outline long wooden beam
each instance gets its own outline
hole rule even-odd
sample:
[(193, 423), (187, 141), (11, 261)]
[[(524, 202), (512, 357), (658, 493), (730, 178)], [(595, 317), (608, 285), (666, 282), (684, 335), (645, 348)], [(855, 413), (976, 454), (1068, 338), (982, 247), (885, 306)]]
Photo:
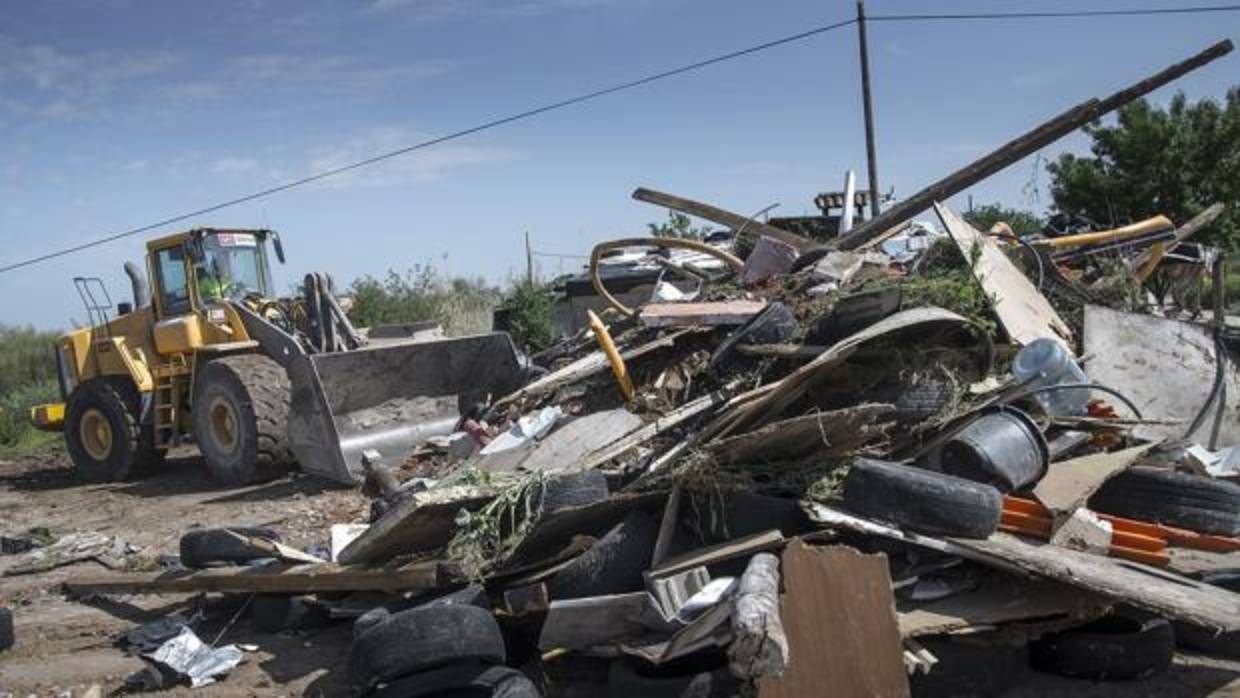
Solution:
[(254, 568), (244, 567), (219, 568), (188, 572), (169, 572), (145, 574), (113, 574), (73, 577), (64, 582), (65, 591), (77, 594), (160, 594), (194, 592), (285, 593), (307, 593), (341, 591), (380, 591), (389, 592), (434, 590), (445, 584), (452, 575), (441, 569), (441, 563), (432, 561), (416, 563), (395, 568), (344, 566), (329, 563), (294, 565), (277, 564)]
[(1234, 47), (1230, 40), (1223, 40), (1194, 56), (1171, 66), (1104, 99), (1090, 99), (1066, 111), (907, 198), (834, 241), (834, 246), (845, 251), (857, 248), (889, 228), (926, 210), (936, 201), (943, 201), (1098, 118), (1232, 51)]
[(644, 188), (637, 188), (631, 196), (636, 200), (672, 209), (726, 226), (735, 231), (741, 231), (782, 241), (802, 251), (818, 245), (815, 241), (765, 223), (715, 206), (665, 193)]

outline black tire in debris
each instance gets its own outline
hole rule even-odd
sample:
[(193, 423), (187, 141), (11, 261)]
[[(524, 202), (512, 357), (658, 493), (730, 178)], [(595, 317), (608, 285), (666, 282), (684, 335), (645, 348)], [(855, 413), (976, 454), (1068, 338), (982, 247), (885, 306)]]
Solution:
[(814, 530), (815, 526), (796, 499), (740, 491), (723, 494), (722, 498), (714, 495), (703, 495), (695, 498), (695, 504), (690, 511), (694, 513), (686, 519), (690, 527), (705, 543), (716, 543), (777, 529), (786, 537), (791, 537)]
[(497, 623), (489, 611), (470, 605), (453, 604), (419, 607), (395, 613), (356, 636), (351, 649), (349, 660), (350, 674), (357, 685), (366, 686), (453, 663), (472, 662), (500, 665), (506, 661), (504, 641)]
[(658, 525), (653, 516), (644, 511), (634, 510), (583, 553), (574, 559), (547, 582), (548, 595), (553, 599), (566, 599), (640, 591), (644, 587), (643, 572), (649, 567), (655, 541), (658, 534)]
[(1172, 626), (1164, 619), (1156, 618), (1142, 620), (1115, 613), (1081, 627), (1043, 636), (1030, 645), (1032, 666), (1037, 670), (1071, 677), (1098, 680), (1119, 680), (1143, 678), (1165, 670), (1171, 665), (1174, 656), (1175, 642)]
[(472, 583), (467, 586), (453, 592), (425, 601), (413, 601), (401, 599), (371, 609), (356, 618), (353, 625), (353, 638), (357, 637), (362, 633), (386, 619), (392, 614), (411, 608), (448, 605), (469, 605), (490, 610), (490, 598), (481, 584)]
[(251, 560), (268, 557), (269, 554), (248, 544), (232, 534), (278, 542), (280, 535), (271, 529), (250, 527), (234, 527), (230, 528), (206, 529), (191, 530), (180, 538), (180, 555), (182, 565), (188, 568), (197, 569), (215, 565), (230, 565), (243, 564)]
[(724, 698), (740, 694), (741, 684), (726, 667), (711, 671), (706, 671), (676, 676), (643, 676), (628, 660), (620, 659), (612, 662), (608, 677), (607, 698)]
[(541, 698), (541, 694), (533, 682), (520, 671), (506, 667), (472, 663), (452, 665), (399, 678), (371, 694), (376, 698)]
[(1208, 656), (1232, 659), (1240, 659), (1240, 631), (1222, 632), (1181, 621), (1176, 621), (1173, 625), (1174, 636), (1177, 646), (1195, 653), (1203, 654)]
[(1106, 482), (1090, 499), (1089, 507), (1098, 512), (1145, 521), (1149, 521), (1211, 534), (1227, 536), (1240, 536), (1240, 485), (1225, 481), (1150, 467), (1135, 467), (1122, 472)]
[(889, 387), (876, 391), (874, 402), (889, 403), (895, 407), (894, 418), (901, 423), (908, 424), (919, 423), (936, 415), (953, 399), (954, 389), (950, 382), (937, 378), (923, 376), (910, 383)]
[(846, 507), (857, 514), (889, 522), (919, 533), (968, 538), (986, 538), (998, 528), (1003, 498), (994, 487), (952, 476), (894, 463), (858, 458), (853, 461), (844, 480), (842, 498)]
[(1027, 645), (1009, 645), (980, 636), (976, 639), (943, 637), (916, 638), (938, 661), (928, 673), (917, 672), (908, 677), (912, 698), (982, 698), (1001, 695), (1024, 679), (1028, 672), (1029, 654)]
[(67, 449), (79, 475), (89, 482), (119, 481), (152, 470), (163, 461), (163, 452), (154, 447), (153, 430), (140, 424), (141, 400), (136, 387), (127, 379), (96, 378), (78, 385), (69, 396), (66, 407), (64, 430)]
[(800, 333), (800, 324), (790, 309), (782, 303), (773, 302), (722, 340), (713, 353), (711, 359), (711, 365), (715, 370), (726, 371), (736, 370), (755, 361), (751, 358), (738, 355), (736, 349), (739, 345), (754, 344), (775, 344), (789, 341)]
[(254, 597), (250, 605), (249, 611), (251, 626), (258, 630), (268, 632), (278, 632), (284, 630), (304, 630), (324, 627), (330, 623), (331, 619), (326, 609), (311, 597), (276, 594), (259, 594)]
[(257, 354), (223, 357), (209, 362), (198, 372), (192, 417), (194, 436), (212, 478), (225, 486), (240, 486), (277, 477), (287, 470), (292, 461), (287, 441), (287, 425), (291, 388), (286, 372), (272, 359)]
[(602, 471), (593, 469), (583, 471), (554, 476), (547, 479), (543, 485), (540, 506), (542, 516), (547, 516), (567, 508), (582, 506), (606, 500), (610, 494), (606, 477)]
[(0, 651), (4, 651), (12, 647), (15, 641), (13, 617), (11, 610), (4, 608), (0, 608)]

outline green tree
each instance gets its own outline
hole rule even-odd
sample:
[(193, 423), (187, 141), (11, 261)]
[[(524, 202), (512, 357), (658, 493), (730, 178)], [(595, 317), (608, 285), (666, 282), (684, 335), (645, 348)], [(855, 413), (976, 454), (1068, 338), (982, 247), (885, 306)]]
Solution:
[(1235, 203), (1240, 200), (1240, 84), (1230, 89), (1223, 103), (1209, 98), (1190, 104), (1182, 93), (1175, 96), (1167, 108), (1157, 107), (1141, 99), (1121, 109), (1114, 125), (1093, 124), (1084, 128), (1091, 141), (1092, 158), (1065, 154), (1048, 165), (1055, 208), (1064, 213), (1084, 215), (1104, 225), (1126, 223), (1162, 213), (1181, 224), (1215, 202), (1224, 202), (1229, 208), (1219, 220), (1200, 234), (1198, 239), (1235, 250), (1240, 248), (1240, 214)]
[(693, 226), (690, 219), (687, 215), (674, 211), (668, 211), (668, 220), (662, 223), (649, 223), (648, 227), (652, 236), (696, 240), (703, 240), (710, 232), (707, 227), (697, 227)]
[(1005, 222), (1017, 235), (1022, 237), (1038, 233), (1042, 230), (1044, 222), (1041, 218), (1031, 212), (1017, 209), (1008, 208), (996, 203), (976, 207), (964, 216), (965, 220), (982, 232), (988, 232), (996, 222)]

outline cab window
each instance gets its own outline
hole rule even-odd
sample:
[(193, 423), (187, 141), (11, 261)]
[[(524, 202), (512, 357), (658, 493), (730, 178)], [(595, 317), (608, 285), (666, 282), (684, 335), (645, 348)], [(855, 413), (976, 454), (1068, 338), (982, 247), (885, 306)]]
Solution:
[(184, 251), (181, 246), (165, 248), (157, 253), (158, 269), (160, 280), (161, 306), (165, 316), (172, 316), (187, 314), (193, 309), (186, 277)]

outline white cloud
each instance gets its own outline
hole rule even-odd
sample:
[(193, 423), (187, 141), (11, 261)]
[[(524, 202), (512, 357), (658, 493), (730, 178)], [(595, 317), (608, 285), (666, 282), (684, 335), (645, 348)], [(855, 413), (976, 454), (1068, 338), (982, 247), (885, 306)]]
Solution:
[(319, 55), (309, 56), (290, 53), (265, 53), (238, 57), (229, 62), (228, 72), (235, 80), (250, 84), (262, 85), (266, 90), (276, 86), (296, 86), (300, 91), (308, 87), (324, 92), (339, 93), (370, 92), (396, 84), (441, 76), (451, 71), (457, 65), (454, 61), (438, 59), (405, 62), (399, 64), (368, 62), (349, 55)]
[(226, 156), (216, 160), (211, 164), (210, 168), (213, 173), (220, 174), (239, 174), (253, 172), (258, 168), (258, 163), (255, 159)]
[[(444, 144), (398, 156), (376, 164), (336, 175), (321, 182), (320, 186), (331, 188), (373, 188), (399, 186), (436, 180), (464, 167), (508, 161), (516, 155), (508, 149), (488, 146)], [(367, 130), (342, 145), (312, 149), (306, 154), (311, 174), (323, 173), (386, 152), (402, 148), (427, 139), (429, 135), (405, 126), (387, 126)]]

